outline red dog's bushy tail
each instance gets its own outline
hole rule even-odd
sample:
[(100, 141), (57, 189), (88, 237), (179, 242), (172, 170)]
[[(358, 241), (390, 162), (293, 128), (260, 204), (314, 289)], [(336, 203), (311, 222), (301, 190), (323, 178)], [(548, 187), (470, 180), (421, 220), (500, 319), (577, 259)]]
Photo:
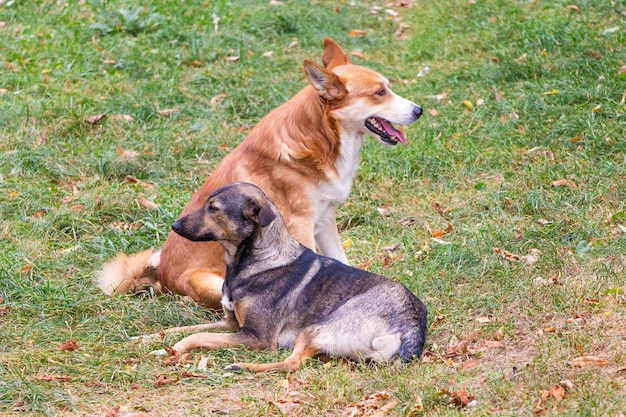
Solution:
[(152, 250), (147, 250), (132, 255), (120, 254), (107, 263), (103, 265), (102, 269), (98, 272), (95, 281), (97, 286), (107, 294), (112, 295), (136, 292), (142, 290), (150, 290), (156, 295), (161, 294), (162, 290), (161, 285), (158, 279), (157, 270), (159, 259), (159, 253)]

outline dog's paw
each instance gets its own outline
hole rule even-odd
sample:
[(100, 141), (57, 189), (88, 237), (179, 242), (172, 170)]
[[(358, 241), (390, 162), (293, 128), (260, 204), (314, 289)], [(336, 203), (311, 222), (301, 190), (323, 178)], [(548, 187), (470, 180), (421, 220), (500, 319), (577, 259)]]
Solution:
[(150, 352), (151, 355), (160, 356), (166, 356), (170, 354), (164, 349), (159, 349)]
[(238, 371), (242, 369), (236, 364), (233, 364), (229, 365), (224, 368), (225, 370), (234, 371)]

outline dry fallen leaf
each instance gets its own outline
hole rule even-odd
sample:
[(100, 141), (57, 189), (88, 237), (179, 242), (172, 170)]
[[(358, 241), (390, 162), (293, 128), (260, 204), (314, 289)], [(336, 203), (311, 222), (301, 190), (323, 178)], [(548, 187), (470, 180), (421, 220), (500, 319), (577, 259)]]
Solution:
[(177, 383), (179, 379), (176, 377), (166, 377), (160, 373), (155, 375), (155, 380), (156, 378), (155, 384), (158, 388), (163, 386)]
[(581, 12), (579, 7), (575, 5), (571, 4), (565, 7), (566, 10), (571, 11), (577, 11), (575, 12), (579, 13)]
[(431, 202), (431, 205), (436, 212), (440, 215), (445, 217), (451, 210), (449, 207), (443, 208), (441, 204), (439, 202), (435, 201)]
[(237, 62), (241, 59), (237, 56), (226, 56), (228, 57), (224, 57), (224, 61), (229, 62)]
[(356, 57), (363, 59), (365, 59), (365, 55), (362, 52), (358, 51), (351, 51), (350, 54)]
[(462, 389), (458, 390), (460, 391), (454, 392), (448, 392), (449, 397), (449, 404), (462, 408), (467, 407), (471, 402), (475, 400), (475, 396)]
[(96, 114), (98, 115), (91, 116), (86, 118), (85, 121), (90, 124), (95, 124), (99, 122), (105, 118), (106, 116), (106, 114)]
[(112, 116), (113, 119), (116, 120), (128, 122), (132, 122), (133, 121), (133, 117), (129, 115), (125, 114), (117, 114)]
[(227, 97), (227, 95), (223, 93), (221, 93), (211, 98), (210, 103), (211, 106), (215, 106), (218, 102), (220, 100), (223, 98)]
[(169, 109), (165, 109), (157, 110), (157, 112), (159, 115), (166, 116), (170, 116), (175, 114), (179, 112), (181, 110), (178, 108), (171, 108)]
[(373, 394), (365, 395), (360, 402), (347, 406), (342, 410), (341, 415), (345, 417), (366, 417), (364, 416), (373, 417), (382, 417), (394, 408), (398, 402), (390, 392), (382, 391)]
[(117, 150), (120, 155), (124, 158), (130, 159), (131, 158), (137, 157), (139, 154), (139, 152), (135, 151), (131, 151), (123, 149), (121, 146), (117, 146)]
[(158, 205), (144, 197), (141, 193), (138, 193), (138, 200), (140, 204), (144, 207), (148, 209), (158, 209)]
[(528, 55), (529, 54), (525, 53), (523, 54), (514, 60), (516, 63), (520, 64), (526, 61)]
[(46, 382), (68, 382), (72, 380), (73, 379), (69, 376), (65, 375), (53, 375), (45, 374), (47, 375), (40, 376), (36, 376), (35, 379)]
[(573, 359), (569, 361), (566, 361), (566, 364), (570, 366), (583, 367), (592, 367), (590, 366), (599, 367), (603, 367), (608, 365), (610, 361), (594, 356), (582, 356)]
[(349, 32), (349, 37), (356, 37), (365, 36), (369, 33), (365, 30), (354, 29)]
[(561, 187), (566, 186), (570, 188), (576, 188), (576, 184), (570, 179), (558, 179), (560, 180), (553, 181), (550, 186), (557, 187)]
[(60, 343), (56, 350), (58, 350), (72, 352), (76, 350), (80, 347), (80, 345), (77, 340), (73, 339), (71, 339), (64, 342)]

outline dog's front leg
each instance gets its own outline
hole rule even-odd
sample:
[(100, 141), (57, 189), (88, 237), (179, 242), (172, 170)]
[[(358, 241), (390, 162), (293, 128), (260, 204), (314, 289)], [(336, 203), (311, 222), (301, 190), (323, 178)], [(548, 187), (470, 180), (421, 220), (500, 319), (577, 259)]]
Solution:
[(337, 227), (335, 217), (335, 210), (330, 215), (323, 219), (322, 218), (323, 223), (320, 229), (316, 226), (315, 231), (315, 239), (318, 250), (325, 256), (333, 258), (345, 264), (348, 264), (348, 259), (342, 246)]
[(231, 370), (247, 369), (255, 372), (278, 371), (282, 371), (293, 372), (304, 364), (308, 358), (315, 356), (323, 352), (314, 339), (317, 333), (315, 329), (310, 328), (305, 330), (296, 337), (292, 353), (283, 361), (278, 362), (261, 364), (255, 363), (246, 363), (242, 362), (231, 365), (224, 369)]
[(186, 337), (171, 347), (178, 354), (194, 350), (206, 351), (207, 350), (215, 350), (225, 348), (235, 347), (244, 345), (253, 349), (264, 349), (271, 348), (263, 343), (256, 337), (248, 332), (241, 332), (234, 333), (197, 333)]

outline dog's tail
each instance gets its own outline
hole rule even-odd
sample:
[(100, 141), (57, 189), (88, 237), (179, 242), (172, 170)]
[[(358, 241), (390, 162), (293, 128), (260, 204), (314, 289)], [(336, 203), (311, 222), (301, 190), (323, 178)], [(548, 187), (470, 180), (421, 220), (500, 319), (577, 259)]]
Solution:
[(405, 331), (402, 336), (401, 343), (398, 355), (402, 361), (409, 361), (415, 358), (419, 359), (422, 354), (425, 342), (427, 330), (427, 311), (426, 307), (418, 298), (411, 294), (410, 299), (412, 314), (412, 318), (410, 328)]
[(107, 294), (112, 295), (136, 292), (142, 290), (148, 290), (157, 295), (162, 293), (162, 288), (158, 279), (157, 270), (161, 251), (147, 250), (132, 255), (120, 254), (107, 263), (103, 265), (102, 269), (96, 274), (95, 284)]

